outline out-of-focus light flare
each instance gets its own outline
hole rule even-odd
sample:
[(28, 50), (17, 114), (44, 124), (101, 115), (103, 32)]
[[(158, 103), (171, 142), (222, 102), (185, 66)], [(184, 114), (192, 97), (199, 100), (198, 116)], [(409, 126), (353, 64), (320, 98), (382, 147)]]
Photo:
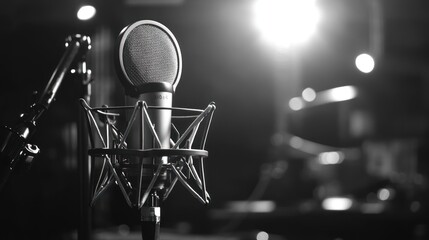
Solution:
[(413, 201), (410, 205), (410, 209), (412, 212), (416, 212), (420, 210), (421, 206), (421, 203), (418, 201)]
[(310, 88), (305, 88), (302, 92), (302, 97), (305, 101), (310, 102), (314, 101), (316, 98), (316, 93), (314, 89)]
[(329, 197), (331, 198), (327, 198), (322, 201), (322, 208), (326, 210), (337, 211), (342, 211), (350, 209), (352, 206), (352, 201), (350, 198), (342, 197)]
[(377, 192), (377, 196), (379, 200), (385, 201), (389, 200), (392, 196), (392, 191), (390, 189), (386, 188), (382, 188)]
[(295, 97), (289, 100), (289, 105), (290, 109), (295, 110), (293, 111), (297, 111), (303, 108), (304, 107), (304, 103), (301, 98), (297, 97)]
[(83, 21), (88, 20), (94, 17), (96, 13), (96, 10), (94, 6), (89, 5), (85, 5), (80, 8), (77, 13), (77, 17), (78, 19)]
[(304, 143), (302, 138), (296, 136), (292, 136), (294, 137), (291, 137), (289, 141), (289, 145), (296, 149), (298, 149), (302, 148), (302, 147)]
[(344, 158), (344, 154), (341, 152), (334, 151), (332, 152), (324, 152), (319, 154), (318, 157), (318, 162), (323, 165), (330, 165), (339, 164), (343, 162)]
[(264, 231), (259, 231), (261, 232), (258, 232), (256, 236), (256, 240), (269, 240), (269, 235), (268, 233)]
[(302, 97), (295, 97), (290, 99), (288, 103), (289, 108), (294, 111), (298, 111), (305, 108), (310, 107), (318, 106), (320, 105), (349, 100), (356, 98), (358, 95), (358, 89), (353, 86), (341, 86), (343, 87), (338, 87), (322, 91), (316, 93), (313, 89), (309, 88), (304, 89), (302, 93)]
[(364, 73), (368, 73), (372, 72), (375, 66), (375, 62), (373, 57), (370, 55), (365, 53), (361, 53), (363, 54), (358, 55), (355, 60), (355, 64), (358, 69), (359, 70)]
[(228, 204), (230, 209), (236, 212), (245, 212), (262, 213), (266, 213), (271, 212), (275, 210), (276, 206), (275, 202), (267, 200), (261, 200), (259, 201), (233, 201)]
[(315, 2), (315, 0), (257, 0), (254, 5), (255, 19), (255, 25), (262, 33), (264, 39), (275, 46), (282, 48), (286, 48), (295, 43), (305, 42), (315, 31), (320, 18), (320, 14)]
[(357, 91), (355, 87), (351, 86), (341, 86), (343, 87), (339, 87), (331, 89), (330, 92), (329, 91), (331, 101), (332, 101), (336, 102), (349, 100), (355, 98), (357, 95)]

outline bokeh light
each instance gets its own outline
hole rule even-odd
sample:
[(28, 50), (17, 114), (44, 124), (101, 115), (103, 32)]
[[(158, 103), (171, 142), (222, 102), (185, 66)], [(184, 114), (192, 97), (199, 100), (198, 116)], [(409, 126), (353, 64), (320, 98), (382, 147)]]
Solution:
[(362, 72), (364, 73), (368, 73), (372, 72), (375, 66), (375, 62), (373, 57), (371, 55), (364, 53), (362, 53), (356, 57), (355, 62), (356, 67)]
[(255, 25), (261, 32), (264, 40), (280, 48), (286, 48), (293, 44), (304, 42), (308, 40), (315, 32), (317, 24), (320, 18), (320, 14), (315, 2), (315, 0), (259, 0), (254, 3), (255, 21)]
[(89, 5), (85, 5), (80, 8), (77, 13), (77, 17), (78, 19), (83, 21), (91, 19), (95, 16), (96, 12), (96, 10), (94, 6)]

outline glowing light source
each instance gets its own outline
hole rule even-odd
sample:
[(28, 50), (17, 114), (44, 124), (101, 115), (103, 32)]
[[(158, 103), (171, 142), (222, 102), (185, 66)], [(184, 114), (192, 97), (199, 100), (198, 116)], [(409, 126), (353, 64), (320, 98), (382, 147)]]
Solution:
[(383, 201), (385, 201), (389, 199), (390, 195), (390, 193), (388, 189), (384, 188), (382, 190), (381, 188), (378, 192), (378, 194), (377, 194), (379, 199)]
[(304, 108), (313, 107), (326, 104), (354, 99), (358, 96), (358, 89), (354, 86), (343, 86), (321, 91), (316, 93), (312, 88), (306, 88), (302, 93), (302, 97), (295, 97), (290, 99), (288, 103), (290, 109), (297, 111), (304, 109)]
[(355, 62), (356, 67), (362, 72), (365, 73), (369, 73), (373, 70), (375, 66), (375, 62), (373, 57), (371, 55), (364, 53), (362, 53), (356, 57)]
[(269, 235), (268, 233), (264, 231), (259, 231), (261, 232), (258, 232), (256, 236), (256, 240), (269, 240)]
[(301, 98), (297, 97), (295, 97), (289, 100), (289, 106), (292, 110), (297, 111), (303, 108), (304, 107), (304, 103)]
[(316, 93), (314, 89), (310, 88), (305, 88), (307, 89), (304, 89), (302, 93), (302, 97), (305, 101), (310, 102), (314, 101), (316, 98)]
[(80, 8), (77, 13), (77, 17), (78, 19), (83, 21), (88, 20), (94, 17), (96, 13), (96, 10), (94, 6), (89, 5), (85, 5)]
[(255, 25), (262, 33), (264, 39), (273, 44), (283, 48), (288, 47), (292, 44), (304, 42), (315, 32), (317, 24), (319, 21), (320, 15), (315, 3), (315, 0), (257, 0), (254, 5), (255, 19)]
[(393, 198), (394, 193), (393, 189), (386, 188), (382, 188), (378, 190), (377, 195), (378, 199), (382, 201), (386, 201), (389, 200)]
[(341, 86), (343, 87), (339, 87), (331, 89), (329, 93), (331, 101), (336, 102), (349, 100), (355, 98), (357, 95), (357, 91), (355, 87), (351, 86)]
[(331, 152), (323, 152), (318, 155), (318, 162), (323, 165), (330, 165), (339, 164), (343, 162), (344, 158), (344, 153), (335, 151)]
[(302, 147), (304, 143), (303, 139), (299, 137), (295, 136), (294, 136), (290, 138), (289, 142), (290, 146), (291, 146), (296, 149), (298, 149), (302, 148)]
[(237, 212), (247, 212), (260, 213), (264, 213), (271, 212), (275, 210), (276, 206), (275, 202), (267, 200), (261, 200), (259, 201), (233, 201), (228, 204), (231, 210)]
[(350, 209), (352, 205), (352, 201), (350, 198), (342, 197), (329, 197), (331, 198), (327, 198), (322, 201), (322, 205), (323, 209), (327, 210), (338, 211), (342, 211)]

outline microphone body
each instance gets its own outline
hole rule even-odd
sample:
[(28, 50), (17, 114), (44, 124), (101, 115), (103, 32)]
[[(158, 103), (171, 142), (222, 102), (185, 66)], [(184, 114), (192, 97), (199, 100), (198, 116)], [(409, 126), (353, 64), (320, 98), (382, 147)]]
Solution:
[[(154, 128), (159, 138), (161, 145), (159, 148), (170, 148), (171, 120), (171, 110), (166, 108), (172, 108), (172, 101), (173, 93), (165, 91), (163, 92), (156, 92), (144, 93), (140, 95), (139, 100), (145, 101), (148, 106), (154, 107), (154, 109), (147, 109), (152, 122)], [(143, 149), (156, 148), (158, 147), (154, 143), (147, 140), (152, 138), (150, 131), (147, 129), (143, 129), (144, 133), (143, 146), (139, 147)]]
[[(138, 149), (145, 150), (158, 148), (165, 149), (170, 149), (171, 121), (171, 114), (172, 100), (172, 92), (166, 91), (160, 91), (158, 92), (150, 92), (141, 94), (138, 99), (131, 97), (126, 97), (126, 101), (127, 105), (135, 105), (137, 101), (144, 101), (149, 108), (147, 110), (148, 116), (139, 116), (143, 119), (137, 122), (142, 124), (138, 126), (134, 126), (136, 129), (129, 134), (127, 145), (127, 149)], [(141, 174), (143, 179), (142, 183), (142, 187), (146, 189), (151, 181), (159, 165), (165, 164), (169, 161), (167, 157), (159, 157), (155, 158), (151, 157), (146, 157), (141, 160), (137, 159), (130, 159), (131, 163), (125, 171), (129, 179), (133, 179), (132, 182), (137, 182)], [(152, 189), (160, 196), (162, 190), (165, 188), (166, 178), (166, 173), (162, 172)], [(153, 127), (160, 143), (154, 138), (150, 129)], [(149, 125), (147, 117), (150, 116), (149, 120), (152, 126)], [(143, 168), (140, 170), (140, 164), (143, 164)], [(138, 197), (137, 192), (134, 197)]]
[[(149, 109), (148, 112), (152, 122), (154, 129), (159, 138), (161, 145), (157, 147), (153, 141), (149, 141), (153, 138), (150, 132), (147, 128), (149, 124), (145, 124), (146, 128), (147, 129), (143, 129), (143, 144), (142, 149), (159, 148), (167, 149), (170, 148), (171, 122), (171, 110), (167, 109)], [(153, 93), (148, 93), (142, 94), (140, 99), (146, 102), (149, 106), (165, 108), (172, 108), (172, 92), (155, 92)], [(168, 161), (167, 157), (160, 158), (154, 158), (156, 159), (149, 158), (143, 159), (143, 165), (154, 166), (154, 172), (159, 164), (166, 164)], [(163, 184), (161, 184), (155, 188), (164, 188)], [(150, 177), (154, 176), (152, 171), (152, 173), (150, 173)], [(165, 176), (161, 175), (160, 178), (165, 178)], [(145, 177), (145, 174), (142, 175)]]

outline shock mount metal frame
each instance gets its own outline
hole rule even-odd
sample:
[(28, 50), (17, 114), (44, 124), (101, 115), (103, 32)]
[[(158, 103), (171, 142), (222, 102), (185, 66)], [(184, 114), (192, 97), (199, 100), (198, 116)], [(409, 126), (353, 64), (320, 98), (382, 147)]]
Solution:
[[(85, 111), (86, 115), (90, 145), (88, 152), (90, 168), (90, 189), (91, 207), (104, 192), (113, 185), (118, 185), (128, 205), (141, 209), (151, 194), (161, 192), (161, 200), (166, 200), (178, 180), (197, 200), (204, 204), (209, 203), (210, 199), (205, 180), (204, 165), (204, 159), (208, 157), (208, 152), (205, 148), (207, 137), (215, 107), (213, 101), (204, 110), (198, 109), (149, 106), (143, 101), (137, 101), (134, 106), (104, 107), (91, 108), (83, 98), (79, 100)], [(175, 137), (170, 138), (170, 149), (160, 148), (161, 144), (150, 117), (149, 111), (157, 111), (166, 110), (172, 111), (172, 133)], [(136, 126), (140, 126), (143, 130), (147, 125), (153, 139), (145, 139), (140, 131), (140, 147), (144, 141), (154, 141), (154, 148), (146, 149), (127, 149), (127, 139)], [(125, 112), (131, 112), (131, 116), (126, 125), (125, 130), (121, 132), (117, 122), (118, 118)], [(175, 121), (186, 119), (191, 122), (181, 134), (176, 126)], [(137, 173), (134, 181), (129, 180), (129, 167), (130, 161), (135, 163), (132, 171)], [(143, 182), (149, 171), (152, 176), (149, 184)], [(166, 181), (165, 188), (156, 187), (159, 181)], [(95, 165), (100, 165), (97, 180), (95, 176), (97, 175)], [(168, 180), (161, 180), (161, 175), (166, 176)], [(153, 165), (147, 165), (148, 158)]]

